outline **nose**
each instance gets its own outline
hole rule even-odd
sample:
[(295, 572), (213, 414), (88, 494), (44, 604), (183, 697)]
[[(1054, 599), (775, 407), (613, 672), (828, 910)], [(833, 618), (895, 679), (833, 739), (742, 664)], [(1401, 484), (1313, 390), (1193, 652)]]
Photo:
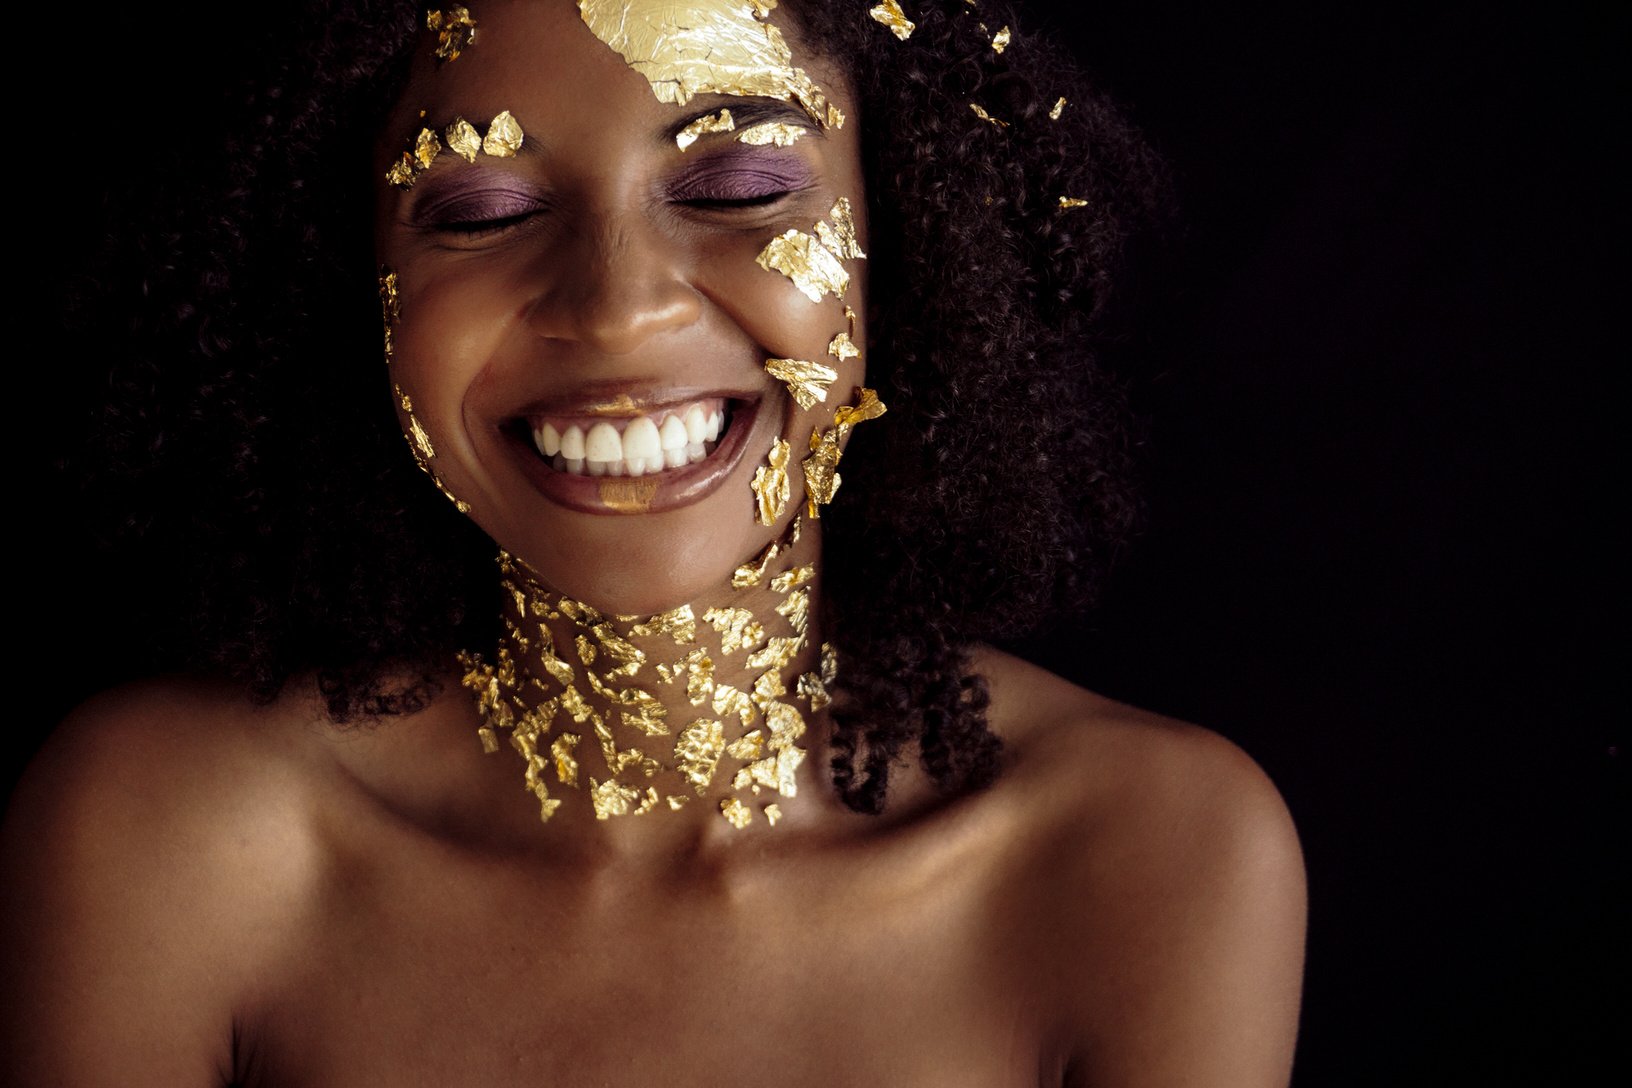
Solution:
[(605, 355), (623, 355), (636, 351), (658, 334), (690, 327), (702, 314), (702, 296), (686, 279), (678, 248), (647, 225), (604, 221), (589, 223), (574, 233), (571, 244), (541, 255), (541, 288), (529, 318), (536, 334), (545, 338), (575, 340)]

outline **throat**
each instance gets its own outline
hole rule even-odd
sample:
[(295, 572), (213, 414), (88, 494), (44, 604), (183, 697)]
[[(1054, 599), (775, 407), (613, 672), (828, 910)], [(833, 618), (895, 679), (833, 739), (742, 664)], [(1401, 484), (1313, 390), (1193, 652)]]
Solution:
[(541, 820), (549, 823), (564, 805), (581, 807), (599, 820), (705, 808), (740, 831), (757, 824), (775, 826), (785, 801), (797, 796), (809, 732), (825, 715), (837, 667), (832, 649), (819, 643), (816, 609), (818, 572), (813, 547), (799, 548), (800, 520), (796, 518), (785, 534), (739, 568), (718, 598), (693, 602), (651, 616), (613, 616), (550, 589), (528, 565), (501, 551), (499, 561), (505, 603), (500, 638), (491, 656), (462, 652), (463, 683), (473, 693), (482, 722), (477, 733), (486, 752), (498, 755), (506, 745), (520, 755), (526, 788), (537, 798)]

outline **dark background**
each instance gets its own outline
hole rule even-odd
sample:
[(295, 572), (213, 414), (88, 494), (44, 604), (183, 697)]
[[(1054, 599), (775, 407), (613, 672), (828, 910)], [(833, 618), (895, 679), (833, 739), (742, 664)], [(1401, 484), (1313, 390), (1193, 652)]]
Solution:
[[(1143, 290), (1140, 333), (1126, 345), (1138, 401), (1151, 418), (1149, 530), (1092, 623), (1027, 647), (1039, 661), (1113, 696), (1216, 728), (1255, 755), (1282, 788), (1302, 832), (1312, 893), (1308, 977), (1296, 1083), (1303, 1085), (1609, 1084), (1594, 1061), (1625, 1053), (1626, 957), (1626, 895), (1613, 883), (1627, 864), (1625, 739), (1624, 538), (1611, 529), (1627, 495), (1610, 421), (1624, 412), (1609, 375), (1621, 367), (1626, 185), (1609, 161), (1625, 144), (1627, 98), (1611, 55), (1629, 40), (1624, 20), (1578, 12), (1518, 15), (1475, 4), (1430, 13), (1275, 5), (1242, 15), (1219, 6), (1145, 2), (1046, 15), (1167, 156), (1177, 176), (1188, 235), (1166, 279)], [(38, 697), (14, 727), (8, 782), (51, 720), (120, 672), (126, 649), (101, 634), (95, 570), (65, 524), (66, 496), (48, 466), (94, 393), (52, 349), (51, 296), (98, 243), (100, 191), (187, 141), (219, 139), (212, 120), (241, 42), (147, 7), (53, 34), (54, 77), (12, 98), (14, 263), (33, 283), (12, 301), (13, 364), (25, 377), (12, 426), (28, 437), (19, 500), (45, 554), (38, 582), (17, 584), (20, 679)]]

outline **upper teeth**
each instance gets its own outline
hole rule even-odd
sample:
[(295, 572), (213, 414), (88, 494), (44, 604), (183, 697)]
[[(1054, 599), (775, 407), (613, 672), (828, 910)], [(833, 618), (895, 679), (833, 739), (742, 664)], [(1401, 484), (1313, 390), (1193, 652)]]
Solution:
[(605, 476), (639, 476), (702, 461), (710, 452), (705, 444), (718, 441), (724, 420), (724, 400), (712, 399), (636, 417), (575, 422), (567, 419), (534, 419), (533, 432), (536, 447), (559, 470), (580, 475)]

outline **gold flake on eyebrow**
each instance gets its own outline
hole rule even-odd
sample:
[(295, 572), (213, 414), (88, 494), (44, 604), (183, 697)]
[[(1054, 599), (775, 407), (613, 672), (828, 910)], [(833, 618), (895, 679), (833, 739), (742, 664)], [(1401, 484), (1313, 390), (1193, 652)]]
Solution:
[(791, 447), (785, 439), (777, 438), (767, 456), (767, 462), (757, 469), (751, 485), (757, 499), (756, 517), (761, 525), (773, 526), (786, 510), (791, 496), (791, 489), (787, 470), (791, 456)]
[(463, 118), (459, 117), (445, 129), (444, 137), (449, 150), (473, 164), (478, 154), (482, 149), (482, 139), (475, 127)]
[(849, 275), (839, 260), (818, 238), (797, 229), (790, 229), (768, 243), (755, 260), (762, 268), (780, 272), (787, 277), (813, 302), (820, 302), (829, 294), (842, 298), (849, 285)]
[(826, 122), (831, 104), (805, 71), (793, 65), (792, 54), (780, 30), (767, 21), (775, 5), (758, 0), (691, 0), (683, 5), (662, 0), (579, 0), (580, 14), (592, 33), (646, 79), (658, 101), (681, 106), (698, 94), (721, 94), (795, 101), (819, 124)]
[(752, 811), (738, 798), (733, 797), (721, 802), (721, 811), (724, 818), (739, 830), (746, 828), (752, 822), (753, 816)]
[(431, 10), (426, 13), (426, 28), (437, 32), (437, 41), (433, 53), (439, 66), (455, 59), (476, 40), (477, 23), (465, 6), (452, 6), (447, 11)]
[(770, 564), (776, 557), (780, 549), (779, 543), (773, 541), (765, 546), (756, 558), (738, 567), (732, 575), (731, 586), (739, 589), (759, 586)]
[(1011, 123), (994, 117), (978, 104), (971, 102), (969, 105), (973, 113), (979, 118), (990, 123), (999, 128), (1009, 128)]
[(808, 564), (795, 567), (774, 578), (771, 584), (772, 590), (779, 594), (785, 594), (812, 581), (814, 577), (815, 569), (813, 564)]
[(482, 152), (493, 157), (505, 158), (514, 157), (524, 142), (524, 135), (520, 125), (507, 109), (493, 118), (482, 141)]
[(418, 168), (422, 170), (430, 167), (441, 150), (441, 143), (436, 133), (431, 128), (422, 128), (416, 139), (413, 156)]
[(720, 758), (726, 749), (722, 722), (709, 719), (697, 719), (682, 731), (675, 744), (675, 755), (680, 762), (680, 772), (700, 796), (711, 783)]
[(578, 734), (562, 733), (551, 743), (550, 753), (558, 779), (563, 785), (576, 787), (578, 774), (578, 762), (575, 756), (575, 749), (582, 739)]
[(1068, 98), (1061, 96), (1050, 110), (1048, 115), (1051, 120), (1058, 120), (1061, 116), (1068, 102)]
[(896, 0), (885, 0), (870, 9), (868, 13), (874, 20), (887, 28), (900, 40), (904, 41), (909, 38), (915, 29), (915, 25), (906, 15)]
[(861, 356), (860, 350), (854, 343), (849, 332), (840, 332), (833, 338), (828, 347), (828, 354), (842, 361)]
[(675, 140), (679, 150), (684, 151), (697, 141), (702, 135), (735, 131), (735, 123), (729, 109), (721, 109), (718, 113), (699, 118), (688, 124), (676, 134)]
[(991, 42), (994, 52), (1001, 55), (1011, 42), (1012, 36), (1010, 27), (1004, 25), (994, 36)]
[(1058, 209), (1065, 210), (1087, 206), (1089, 202), (1084, 199), (1070, 197), (1061, 195), (1058, 200)]
[(722, 653), (729, 654), (744, 650), (751, 650), (759, 645), (765, 638), (763, 626), (756, 620), (752, 612), (743, 608), (710, 608), (702, 618), (720, 634)]
[(800, 125), (783, 122), (771, 122), (767, 121), (752, 125), (739, 131), (735, 138), (736, 141), (747, 145), (760, 146), (774, 145), (780, 147), (790, 146), (807, 134), (808, 130)]
[(825, 401), (828, 387), (838, 378), (837, 371), (822, 363), (793, 359), (774, 358), (765, 360), (765, 368), (771, 376), (785, 383), (790, 393), (801, 409), (809, 409), (819, 402)]

